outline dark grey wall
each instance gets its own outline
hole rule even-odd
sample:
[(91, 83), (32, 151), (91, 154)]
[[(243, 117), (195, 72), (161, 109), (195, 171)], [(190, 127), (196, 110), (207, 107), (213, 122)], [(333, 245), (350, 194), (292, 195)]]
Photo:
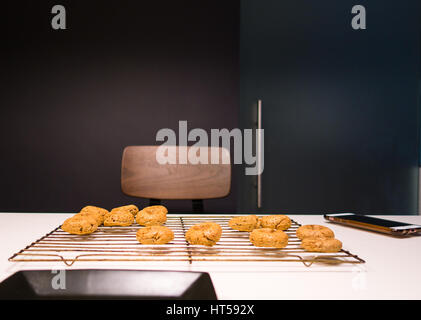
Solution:
[[(262, 175), (262, 212), (313, 213), (353, 212), (363, 214), (417, 214), (418, 193), (420, 54), (420, 24), (421, 4), (420, 0), (364, 0), (356, 2), (352, 0), (326, 0), (322, 1), (304, 0), (269, 0), (251, 1), (243, 0), (241, 19), (241, 100), (242, 126), (249, 127), (252, 121), (248, 111), (258, 98), (262, 100), (262, 121), (265, 132), (265, 169)], [(253, 177), (241, 177), (239, 196), (239, 210), (251, 212), (257, 209)], [(351, 26), (351, 9), (356, 4), (364, 5), (367, 11), (367, 30), (354, 30)]]
[[(53, 31), (50, 25), (51, 9), (57, 1), (24, 1), (3, 3), (0, 15), (2, 36), (0, 94), (1, 115), (0, 120), (2, 161), (1, 159), (0, 211), (59, 212), (73, 212), (86, 204), (96, 204), (109, 208), (121, 204), (133, 202), (142, 205), (147, 202), (123, 196), (120, 187), (120, 166), (122, 149), (128, 145), (156, 144), (155, 135), (160, 128), (177, 128), (179, 120), (188, 120), (190, 128), (237, 128), (238, 96), (238, 51), (239, 1), (165, 1), (161, 2), (125, 1), (59, 1), (67, 10), (67, 31)], [(232, 193), (227, 199), (207, 201), (208, 210), (234, 211), (236, 203), (236, 187), (234, 183)], [(190, 203), (167, 202), (171, 209), (190, 208)]]

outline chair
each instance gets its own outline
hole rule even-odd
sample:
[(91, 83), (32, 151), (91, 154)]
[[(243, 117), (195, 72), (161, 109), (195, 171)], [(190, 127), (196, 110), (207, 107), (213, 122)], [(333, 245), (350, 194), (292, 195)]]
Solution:
[[(150, 205), (160, 204), (162, 200), (192, 200), (194, 212), (203, 212), (203, 199), (213, 199), (226, 197), (230, 193), (231, 181), (231, 173), (230, 154), (228, 150), (223, 148), (207, 147), (201, 147), (201, 150), (208, 151), (208, 164), (193, 164), (188, 162), (187, 164), (180, 164), (179, 161), (175, 164), (160, 164), (157, 160), (156, 156), (159, 146), (129, 146), (124, 149), (122, 158), (121, 179), (121, 187), (124, 194), (130, 196), (150, 199)], [(171, 158), (174, 162), (179, 159), (179, 153), (184, 153), (193, 152), (192, 147), (180, 146), (165, 146), (169, 149), (167, 155), (177, 155)], [(212, 152), (218, 155), (219, 164), (212, 164), (210, 160)]]

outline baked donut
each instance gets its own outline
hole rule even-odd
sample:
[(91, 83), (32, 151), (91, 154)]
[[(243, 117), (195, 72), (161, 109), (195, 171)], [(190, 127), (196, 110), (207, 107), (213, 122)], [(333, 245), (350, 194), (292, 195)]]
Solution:
[(313, 252), (321, 252), (326, 253), (337, 252), (341, 250), (342, 248), (342, 243), (340, 240), (333, 238), (306, 238), (302, 240), (301, 245), (306, 251)]
[(102, 216), (106, 216), (104, 215), (110, 212), (106, 209), (100, 207), (92, 206), (86, 206), (82, 208), (79, 213), (92, 213), (92, 212), (101, 214)]
[(281, 230), (287, 230), (291, 225), (291, 220), (288, 216), (284, 215), (270, 215), (268, 216), (264, 216), (259, 219), (260, 225), (260, 227), (265, 228), (269, 228)]
[(116, 210), (125, 210), (132, 214), (134, 218), (136, 216), (139, 211), (138, 207), (134, 205), (124, 205), (126, 206), (122, 206), (112, 209), (111, 212), (112, 212)]
[(96, 221), (95, 218), (88, 215), (84, 216), (80, 215), (73, 215), (75, 216), (69, 218), (65, 220), (61, 226), (61, 229), (67, 233), (80, 235), (89, 234), (94, 232), (97, 230), (98, 226)]
[(240, 216), (232, 218), (228, 223), (229, 227), (230, 227), (235, 230), (242, 231), (251, 231), (259, 227), (259, 218), (255, 215), (249, 215), (247, 216)]
[(139, 242), (143, 244), (166, 244), (174, 239), (174, 234), (172, 230), (165, 226), (150, 226), (139, 229), (136, 234), (136, 237)]
[(298, 238), (302, 240), (306, 238), (334, 238), (334, 234), (332, 230), (329, 228), (324, 226), (316, 225), (302, 225), (304, 226), (300, 226), (296, 231), (296, 234)]
[(197, 245), (214, 246), (220, 238), (222, 234), (222, 229), (220, 225), (212, 222), (205, 222), (194, 225), (186, 232), (185, 237), (190, 244)]
[(165, 223), (167, 219), (167, 215), (168, 211), (167, 208), (161, 205), (156, 205), (154, 206), (150, 206), (146, 207), (137, 213), (136, 218), (136, 222), (140, 225), (145, 226), (160, 225)]
[(109, 214), (109, 211), (105, 209), (99, 207), (91, 206), (86, 206), (81, 209), (81, 211), (76, 215), (86, 216), (86, 215), (94, 217), (97, 222), (98, 226), (100, 226), (104, 221), (106, 215)]
[(104, 221), (104, 226), (129, 226), (133, 225), (134, 219), (133, 215), (129, 212), (125, 210), (115, 210), (115, 211), (107, 215)]
[(88, 213), (84, 212), (86, 213), (79, 213), (74, 216), (77, 217), (75, 216), (86, 217), (90, 217), (94, 219), (95, 219), (97, 226), (98, 226), (102, 225), (104, 221), (104, 217), (101, 214), (93, 212), (92, 213)]
[(288, 236), (284, 231), (270, 228), (262, 228), (260, 229), (254, 229), (250, 234), (250, 240), (254, 246), (259, 247), (269, 247), (282, 248), (288, 245)]

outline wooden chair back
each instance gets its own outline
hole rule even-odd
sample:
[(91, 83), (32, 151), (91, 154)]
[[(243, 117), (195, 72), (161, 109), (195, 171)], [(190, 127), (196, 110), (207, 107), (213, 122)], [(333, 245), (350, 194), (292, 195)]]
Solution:
[[(207, 150), (208, 156), (208, 164), (191, 164), (188, 160), (188, 164), (180, 164), (180, 159), (179, 154), (189, 154), (189, 152), (193, 152), (192, 147), (172, 146), (164, 146), (168, 149), (164, 156), (178, 162), (175, 164), (160, 164), (157, 160), (157, 153), (159, 146), (129, 146), (124, 149), (122, 158), (121, 179), (121, 185), (123, 193), (130, 196), (153, 199), (164, 199), (168, 200), (181, 199), (196, 200), (221, 198), (226, 196), (230, 193), (231, 181), (231, 173), (230, 154), (228, 150), (224, 148), (206, 147), (201, 147), (200, 152), (206, 152), (201, 155), (205, 156)], [(219, 164), (211, 164), (211, 153), (218, 155)]]

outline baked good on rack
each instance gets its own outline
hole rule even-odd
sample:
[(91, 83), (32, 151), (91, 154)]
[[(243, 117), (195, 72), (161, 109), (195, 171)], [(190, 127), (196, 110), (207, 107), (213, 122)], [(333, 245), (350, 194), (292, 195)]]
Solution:
[(186, 240), (191, 244), (196, 245), (200, 245), (211, 246), (215, 245), (220, 238), (222, 234), (222, 229), (220, 225), (212, 222), (204, 222), (191, 226), (185, 235)]
[(250, 234), (250, 240), (254, 246), (259, 247), (269, 247), (282, 248), (288, 245), (288, 236), (284, 231), (270, 228), (262, 228), (260, 229), (254, 229)]
[(81, 216), (79, 217), (87, 216), (92, 218), (95, 219), (97, 225), (99, 226), (103, 224), (104, 220), (104, 218), (100, 213), (96, 212), (81, 212), (75, 215), (76, 216)]
[(85, 206), (85, 207), (81, 209), (81, 211), (76, 215), (87, 216), (85, 215), (94, 217), (97, 222), (98, 226), (102, 224), (103, 224), (106, 215), (107, 213), (108, 215), (109, 211), (103, 208), (98, 207), (94, 206)]
[(112, 209), (111, 212), (118, 210), (123, 210), (127, 211), (133, 215), (133, 217), (135, 217), (139, 211), (138, 207), (134, 205), (124, 205), (126, 206), (122, 206)]
[(340, 240), (333, 238), (306, 238), (302, 240), (301, 245), (304, 250), (311, 252), (319, 252), (328, 253), (337, 252), (341, 250), (342, 248), (342, 243)]
[(259, 218), (255, 215), (249, 215), (245, 216), (241, 216), (233, 217), (228, 223), (229, 227), (230, 227), (235, 230), (242, 231), (251, 231), (259, 227)]
[(130, 226), (134, 223), (134, 219), (133, 215), (129, 212), (125, 210), (117, 210), (107, 215), (104, 221), (104, 226)]
[(92, 213), (92, 212), (101, 214), (103, 216), (109, 212), (108, 210), (100, 207), (94, 206), (86, 206), (82, 208), (79, 213)]
[(136, 234), (136, 237), (139, 242), (143, 244), (166, 244), (174, 239), (174, 234), (172, 230), (165, 226), (148, 226), (150, 227), (145, 227), (138, 230)]
[(102, 225), (104, 221), (104, 217), (98, 213), (88, 213), (84, 212), (86, 213), (79, 213), (74, 216), (78, 216), (82, 217), (85, 216), (90, 217), (94, 219), (95, 219), (96, 223), (98, 226)]
[(288, 216), (284, 215), (270, 215), (268, 216), (262, 216), (259, 221), (260, 223), (260, 227), (265, 228), (269, 228), (281, 230), (287, 230), (291, 225), (291, 220)]
[(332, 230), (329, 228), (324, 226), (318, 225), (302, 225), (304, 226), (300, 226), (296, 231), (296, 234), (298, 238), (302, 240), (306, 238), (334, 238), (334, 234)]
[(97, 223), (94, 217), (89, 216), (73, 215), (75, 216), (69, 218), (65, 220), (61, 226), (61, 229), (66, 232), (72, 234), (81, 235), (88, 234), (92, 233), (96, 231), (98, 227)]
[(146, 207), (137, 213), (136, 218), (136, 222), (140, 225), (144, 226), (161, 225), (165, 223), (167, 219), (167, 215), (168, 211), (167, 208), (161, 205), (156, 205), (154, 206), (150, 206)]

